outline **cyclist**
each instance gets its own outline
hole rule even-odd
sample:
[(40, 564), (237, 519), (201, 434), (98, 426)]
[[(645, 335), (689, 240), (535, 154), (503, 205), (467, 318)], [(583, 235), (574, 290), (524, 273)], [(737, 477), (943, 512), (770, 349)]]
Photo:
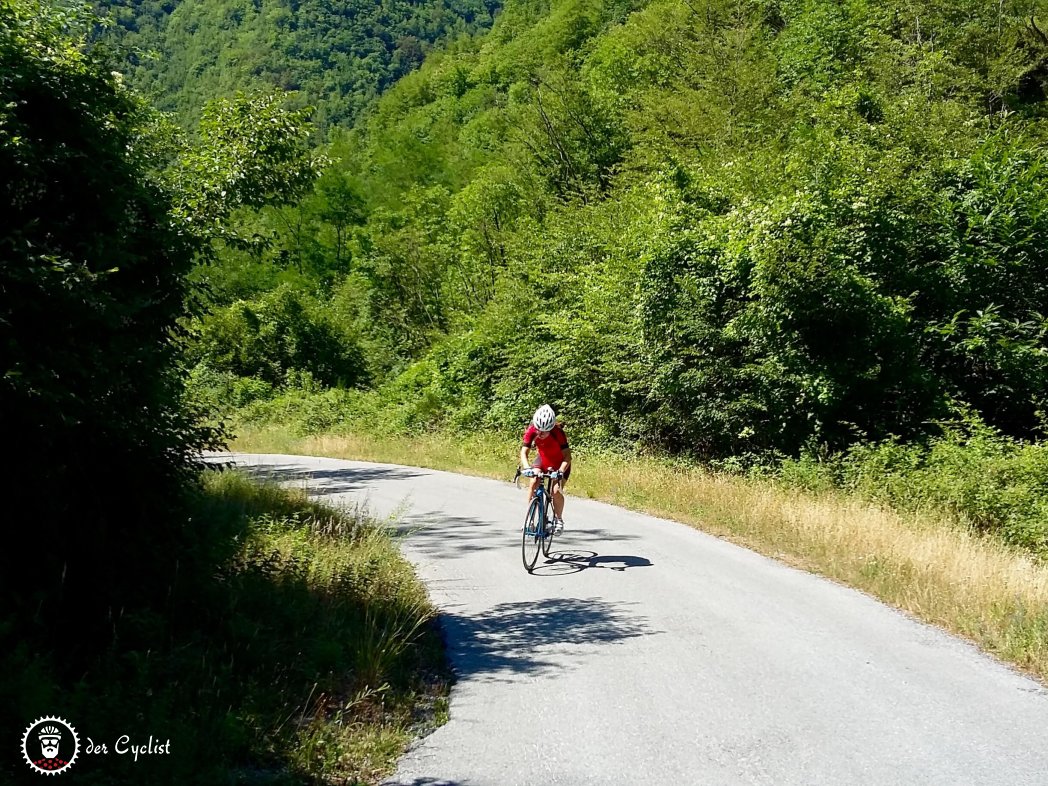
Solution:
[[(546, 471), (560, 471), (561, 477), (553, 485), (554, 533), (559, 535), (563, 530), (563, 519), (564, 497), (562, 491), (571, 471), (571, 451), (563, 428), (557, 423), (554, 411), (547, 403), (535, 410), (531, 423), (524, 433), (522, 446), (520, 452), (520, 465), (523, 470), (530, 468)], [(529, 503), (542, 479), (532, 476), (529, 488)], [(529, 462), (529, 454), (533, 448), (537, 450), (537, 456), (534, 463)]]

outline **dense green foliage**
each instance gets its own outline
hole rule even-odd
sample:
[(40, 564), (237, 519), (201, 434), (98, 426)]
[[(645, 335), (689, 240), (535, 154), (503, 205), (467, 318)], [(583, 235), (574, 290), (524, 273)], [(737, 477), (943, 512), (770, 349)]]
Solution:
[(116, 22), (108, 36), (130, 52), (129, 64), (131, 84), (155, 98), (159, 108), (174, 112), (187, 125), (194, 124), (201, 107), (209, 100), (242, 90), (299, 91), (304, 100), (317, 108), (315, 121), (320, 129), (352, 121), (388, 86), (419, 65), (434, 43), (481, 31), (490, 25), (497, 0), (451, 0), (447, 2), (396, 0), (342, 0), (333, 3), (316, 0), (107, 0), (96, 4)]
[(379, 422), (402, 428), (455, 427), (517, 429), (537, 403), (549, 399), (576, 433), (592, 442), (667, 450), (704, 460), (746, 465), (810, 453), (826, 455), (858, 443), (936, 438), (942, 422), (961, 409), (1009, 439), (1036, 440), (1048, 403), (1048, 182), (1045, 117), (1048, 53), (1044, 16), (1033, 0), (996, 3), (944, 0), (931, 4), (771, 0), (676, 2), (573, 0), (546, 2), (508, 2), (489, 35), (428, 57), (421, 69), (402, 78), (360, 127), (332, 146), (325, 185), (298, 206), (251, 219), (269, 246), (255, 255), (230, 251), (213, 272), (220, 302), (249, 301), (282, 282), (304, 290), (363, 353), (376, 393), (324, 396), (329, 413), (313, 422)]
[[(182, 404), (181, 381), (177, 372), (176, 319), (184, 313), (185, 279), (196, 246), (170, 221), (171, 200), (155, 173), (150, 113), (114, 79), (107, 67), (64, 34), (78, 20), (29, 1), (0, 4), (0, 249), (0, 342), (5, 349), (0, 395), (0, 422), (18, 456), (4, 478), (9, 494), (33, 510), (32, 521), (9, 520), (0, 561), (0, 591), (16, 600), (14, 613), (75, 631), (105, 624), (106, 613), (133, 594), (145, 600), (163, 592), (172, 564), (163, 556), (182, 537), (169, 512), (193, 470), (192, 453), (213, 441), (209, 431), (198, 429)], [(151, 493), (127, 499), (126, 489), (151, 488)], [(75, 610), (63, 599), (77, 598)]]
[(238, 301), (207, 316), (200, 324), (199, 333), (190, 350), (191, 356), (197, 356), (213, 370), (241, 377), (250, 377), (272, 385), (283, 384), (293, 372), (306, 372), (319, 383), (328, 386), (351, 386), (366, 380), (367, 373), (362, 353), (350, 337), (337, 332), (326, 313), (304, 302), (304, 298), (287, 284), (251, 302)]
[(53, 703), (16, 704), (20, 680), (67, 693), (140, 619), (163, 617), (182, 582), (211, 576), (213, 535), (184, 508), (199, 477), (199, 451), (220, 445), (217, 431), (200, 425), (200, 413), (186, 397), (184, 355), (187, 321), (194, 311), (188, 276), (195, 263), (208, 263), (214, 247), (239, 241), (226, 224), (234, 210), (289, 201), (316, 177), (300, 115), (284, 111), (271, 98), (241, 95), (209, 105), (199, 142), (192, 146), (126, 87), (98, 51), (86, 45), (91, 15), (29, 0), (0, 2), (0, 243), (0, 344), (4, 349), (0, 394), (0, 422), (14, 456), (4, 477), (9, 506), (0, 558), (0, 650), (10, 655), (0, 698), (0, 725), (6, 730), (25, 724), (25, 719), (61, 709)]
[[(235, 246), (251, 246), (256, 239), (240, 236), (230, 224), (230, 216), (239, 209), (254, 209), (293, 202), (313, 186), (321, 160), (310, 155), (308, 110), (285, 111), (278, 96), (238, 93), (229, 98), (212, 100), (205, 105), (196, 140), (191, 147), (183, 141), (175, 159), (164, 173), (175, 200), (172, 211), (176, 221), (184, 231), (206, 241), (222, 240)], [(209, 248), (204, 254), (210, 258)]]
[(819, 460), (810, 455), (783, 463), (779, 477), (787, 484), (818, 491), (836, 487), (903, 510), (939, 511), (979, 532), (992, 533), (1043, 557), (1048, 554), (1048, 444), (1015, 442), (979, 423), (952, 422), (925, 443), (903, 443), (897, 440), (855, 445), (839, 455)]
[[(386, 371), (425, 355), (447, 418), (462, 410), (483, 414), (483, 425), (506, 426), (523, 418), (538, 396), (551, 398), (575, 425), (702, 456), (795, 454), (807, 445), (845, 446), (856, 439), (918, 435), (959, 401), (1014, 437), (1033, 435), (1048, 387), (1045, 176), (1042, 110), (1047, 46), (1024, 4), (949, 3), (920, 18), (905, 3), (883, 10), (863, 3), (732, 3), (654, 3), (632, 14), (628, 3), (510, 4), (482, 44), (434, 58), (395, 87), (362, 132), (334, 151), (337, 171), (359, 199), (345, 271), (324, 285), (357, 291), (351, 318), (365, 317)], [(303, 206), (300, 214), (323, 230), (316, 207)]]

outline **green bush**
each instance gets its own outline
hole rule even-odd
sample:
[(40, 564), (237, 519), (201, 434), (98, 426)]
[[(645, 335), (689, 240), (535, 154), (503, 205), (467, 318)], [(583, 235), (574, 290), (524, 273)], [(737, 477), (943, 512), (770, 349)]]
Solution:
[(836, 458), (819, 462), (810, 456), (783, 464), (780, 477), (787, 484), (819, 490), (836, 486), (899, 509), (943, 512), (956, 521), (1048, 558), (1048, 444), (1013, 440), (976, 421), (948, 425), (943, 433), (922, 444), (888, 441), (855, 445)]
[(200, 362), (191, 370), (187, 379), (187, 396), (200, 411), (211, 413), (212, 417), (220, 418), (255, 401), (271, 397), (275, 389), (273, 385), (261, 379), (253, 377), (241, 377), (227, 371), (218, 371), (205, 362)]
[(283, 388), (274, 396), (253, 401), (230, 414), (232, 423), (248, 423), (257, 425), (280, 424), (297, 436), (339, 431), (368, 419), (370, 402), (374, 400), (374, 393), (340, 389), (324, 389), (308, 384)]
[(254, 377), (272, 386), (283, 385), (289, 372), (307, 371), (320, 383), (327, 386), (351, 387), (366, 382), (368, 375), (363, 352), (353, 339), (338, 332), (322, 311), (306, 295), (285, 284), (253, 301), (238, 301), (207, 316), (198, 322), (190, 352), (192, 358), (218, 372), (243, 377)]

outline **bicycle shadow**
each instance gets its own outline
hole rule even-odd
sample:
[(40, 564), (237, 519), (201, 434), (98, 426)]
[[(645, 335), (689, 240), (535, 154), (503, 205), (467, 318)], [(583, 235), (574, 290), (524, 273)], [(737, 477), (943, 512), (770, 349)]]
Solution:
[[(466, 515), (454, 515), (438, 510), (401, 513), (390, 523), (388, 531), (412, 550), (436, 558), (451, 559), (468, 557), (479, 552), (500, 551), (507, 548), (515, 548), (519, 553), (520, 531), (517, 527), (507, 528), (501, 520), (480, 518)], [(594, 529), (588, 530), (573, 530), (571, 537), (584, 543), (635, 540), (637, 536)]]
[(574, 550), (570, 551), (552, 551), (544, 564), (537, 565), (531, 575), (546, 576), (564, 576), (590, 569), (607, 569), (622, 572), (632, 568), (653, 566), (652, 562), (644, 557), (633, 555), (598, 555), (597, 552)]

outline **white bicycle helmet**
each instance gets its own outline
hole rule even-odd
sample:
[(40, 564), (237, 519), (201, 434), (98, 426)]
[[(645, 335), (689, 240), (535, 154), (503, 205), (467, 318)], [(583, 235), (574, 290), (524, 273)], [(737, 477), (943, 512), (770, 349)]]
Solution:
[(554, 428), (556, 421), (556, 416), (553, 409), (546, 403), (536, 410), (532, 419), (532, 423), (539, 431), (548, 432)]

